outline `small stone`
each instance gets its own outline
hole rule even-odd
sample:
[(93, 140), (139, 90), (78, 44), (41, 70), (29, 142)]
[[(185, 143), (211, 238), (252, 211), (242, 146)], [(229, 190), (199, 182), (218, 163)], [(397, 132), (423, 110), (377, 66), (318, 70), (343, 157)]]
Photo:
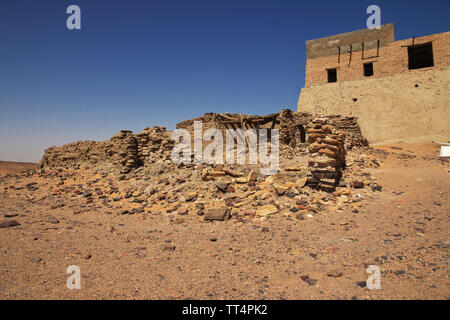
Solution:
[(300, 213), (296, 216), (296, 219), (301, 220), (305, 220), (304, 214)]
[(231, 176), (234, 177), (242, 177), (243, 174), (241, 172), (228, 168), (224, 168), (223, 170), (226, 174)]
[(291, 212), (295, 212), (294, 213), (299, 211), (300, 210), (296, 207), (291, 207), (290, 210)]
[(92, 257), (91, 254), (86, 253), (83, 257), (83, 259), (87, 260), (91, 258)]
[(257, 177), (257, 175), (255, 171), (250, 171), (249, 176), (248, 174), (247, 181), (248, 185), (253, 186), (255, 185)]
[(283, 196), (285, 193), (287, 188), (279, 184), (274, 184), (273, 186), (278, 196)]
[(256, 211), (256, 215), (261, 216), (267, 216), (278, 212), (278, 210), (275, 206), (271, 205), (266, 205), (264, 206), (258, 207), (258, 209)]
[(222, 208), (216, 208), (208, 209), (205, 215), (204, 219), (207, 220), (219, 220), (223, 221), (228, 212), (228, 208), (224, 207)]
[(85, 197), (85, 198), (90, 197), (92, 196), (92, 192), (86, 191), (84, 192), (83, 192), (82, 196)]
[(296, 184), (297, 188), (302, 188), (306, 185), (307, 179), (307, 177), (304, 177), (296, 181)]
[(0, 224), (0, 228), (5, 228), (17, 226), (20, 226), (20, 223), (15, 220), (9, 220), (5, 221), (1, 223)]
[(308, 285), (313, 286), (317, 283), (317, 280), (309, 278), (309, 276), (305, 275), (307, 276), (302, 276), (300, 277), (302, 281), (306, 282)]
[(328, 271), (327, 276), (337, 278), (343, 275), (343, 273), (337, 270), (333, 270), (329, 272)]
[(235, 182), (239, 184), (243, 184), (247, 182), (247, 178), (243, 177), (239, 177), (235, 179)]
[(185, 208), (179, 208), (178, 210), (178, 214), (181, 215), (186, 215), (188, 212), (188, 208), (184, 207)]
[(297, 166), (288, 166), (284, 168), (286, 169), (284, 170), (289, 171), (300, 171), (303, 169)]
[(231, 180), (228, 178), (222, 178), (217, 181), (216, 185), (218, 189), (224, 192), (227, 192), (227, 190), (230, 184), (231, 184)]
[(351, 182), (351, 186), (354, 188), (364, 188), (364, 183), (362, 181), (358, 181), (356, 180)]
[(184, 221), (184, 219), (182, 218), (176, 218), (173, 222), (173, 224), (182, 224)]
[(164, 250), (167, 251), (173, 251), (177, 248), (175, 247), (177, 246), (169, 244), (165, 244), (163, 247)]
[(356, 285), (360, 286), (361, 288), (365, 288), (367, 284), (366, 281), (359, 281), (361, 282), (356, 282)]
[(290, 191), (285, 194), (285, 195), (290, 198), (293, 198), (297, 195), (293, 192)]

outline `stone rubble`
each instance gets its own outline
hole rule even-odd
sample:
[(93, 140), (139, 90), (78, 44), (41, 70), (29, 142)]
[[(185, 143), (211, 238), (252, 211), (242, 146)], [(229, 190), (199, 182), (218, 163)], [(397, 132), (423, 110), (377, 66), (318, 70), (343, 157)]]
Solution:
[[(86, 209), (97, 204), (121, 215), (145, 214), (167, 214), (173, 224), (181, 224), (191, 217), (200, 217), (204, 221), (234, 221), (238, 223), (246, 223), (253, 220), (271, 219), (275, 216), (287, 216), (300, 220), (308, 219), (321, 212), (336, 212), (345, 208), (357, 211), (366, 192), (378, 192), (383, 190), (364, 169), (378, 166), (382, 155), (376, 154), (366, 145), (366, 141), (361, 135), (355, 119), (337, 116), (317, 118), (305, 113), (296, 113), (286, 109), (267, 118), (247, 118), (247, 125), (251, 125), (251, 121), (273, 121), (267, 125), (280, 129), (280, 171), (272, 176), (263, 176), (260, 172), (261, 165), (238, 165), (176, 164), (170, 159), (175, 142), (171, 140), (172, 132), (162, 127), (147, 128), (136, 134), (123, 129), (109, 140), (102, 142), (84, 141), (47, 149), (40, 163), (40, 169), (23, 173), (31, 178), (35, 175), (53, 182), (49, 194), (72, 194), (79, 203), (73, 206), (74, 214), (82, 214)], [(223, 129), (221, 114), (206, 114), (202, 117), (183, 122), (176, 127), (192, 130), (194, 120), (206, 120), (202, 130), (214, 127)], [(23, 188), (29, 192), (42, 189), (41, 185), (29, 183), (23, 186), (10, 186), (16, 189)], [(92, 172), (83, 184), (79, 179), (80, 172)], [(54, 210), (65, 205), (62, 201), (50, 204)], [(225, 119), (234, 123), (238, 116), (226, 114)], [(30, 201), (44, 201), (41, 199), (30, 199)]]

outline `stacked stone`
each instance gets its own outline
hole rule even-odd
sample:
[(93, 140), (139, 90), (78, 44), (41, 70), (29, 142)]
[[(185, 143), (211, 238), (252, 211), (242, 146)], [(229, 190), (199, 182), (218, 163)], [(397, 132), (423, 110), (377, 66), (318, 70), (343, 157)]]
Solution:
[(132, 131), (125, 130), (121, 130), (119, 133), (112, 137), (111, 141), (112, 140), (117, 149), (117, 154), (119, 158), (120, 164), (122, 166), (121, 173), (128, 173), (132, 170), (137, 167), (139, 163), (137, 155), (138, 146), (136, 137), (133, 135)]
[(145, 128), (143, 131), (135, 135), (137, 140), (138, 150), (137, 158), (138, 158), (139, 165), (141, 165), (145, 163), (147, 158), (148, 158), (150, 153), (149, 142), (149, 129), (151, 128)]
[(345, 149), (344, 147), (345, 135), (328, 124), (328, 119), (324, 118), (315, 118), (308, 127), (307, 133), (309, 146), (308, 150), (310, 155), (309, 164), (310, 174), (309, 172), (307, 183), (311, 186), (325, 191), (332, 192), (338, 184), (341, 176), (341, 170), (345, 163)]

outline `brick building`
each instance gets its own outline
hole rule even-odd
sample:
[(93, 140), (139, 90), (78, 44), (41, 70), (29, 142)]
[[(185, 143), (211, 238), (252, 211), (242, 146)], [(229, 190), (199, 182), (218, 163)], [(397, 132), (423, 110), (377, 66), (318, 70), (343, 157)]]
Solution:
[(316, 114), (341, 114), (347, 116), (357, 116), (364, 134), (372, 143), (386, 143), (400, 141), (426, 141), (439, 139), (447, 142), (450, 138), (450, 99), (449, 95), (450, 65), (450, 32), (446, 32), (427, 36), (394, 41), (394, 24), (387, 24), (378, 29), (367, 29), (306, 41), (306, 57), (305, 87), (301, 91), (298, 103), (298, 111), (306, 111)]

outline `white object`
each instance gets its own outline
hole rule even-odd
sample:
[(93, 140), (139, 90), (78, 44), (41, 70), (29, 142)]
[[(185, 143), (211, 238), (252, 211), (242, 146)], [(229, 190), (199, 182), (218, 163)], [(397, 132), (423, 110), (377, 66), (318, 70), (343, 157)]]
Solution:
[(441, 146), (440, 153), (439, 157), (440, 157), (441, 160), (450, 160), (450, 146)]

